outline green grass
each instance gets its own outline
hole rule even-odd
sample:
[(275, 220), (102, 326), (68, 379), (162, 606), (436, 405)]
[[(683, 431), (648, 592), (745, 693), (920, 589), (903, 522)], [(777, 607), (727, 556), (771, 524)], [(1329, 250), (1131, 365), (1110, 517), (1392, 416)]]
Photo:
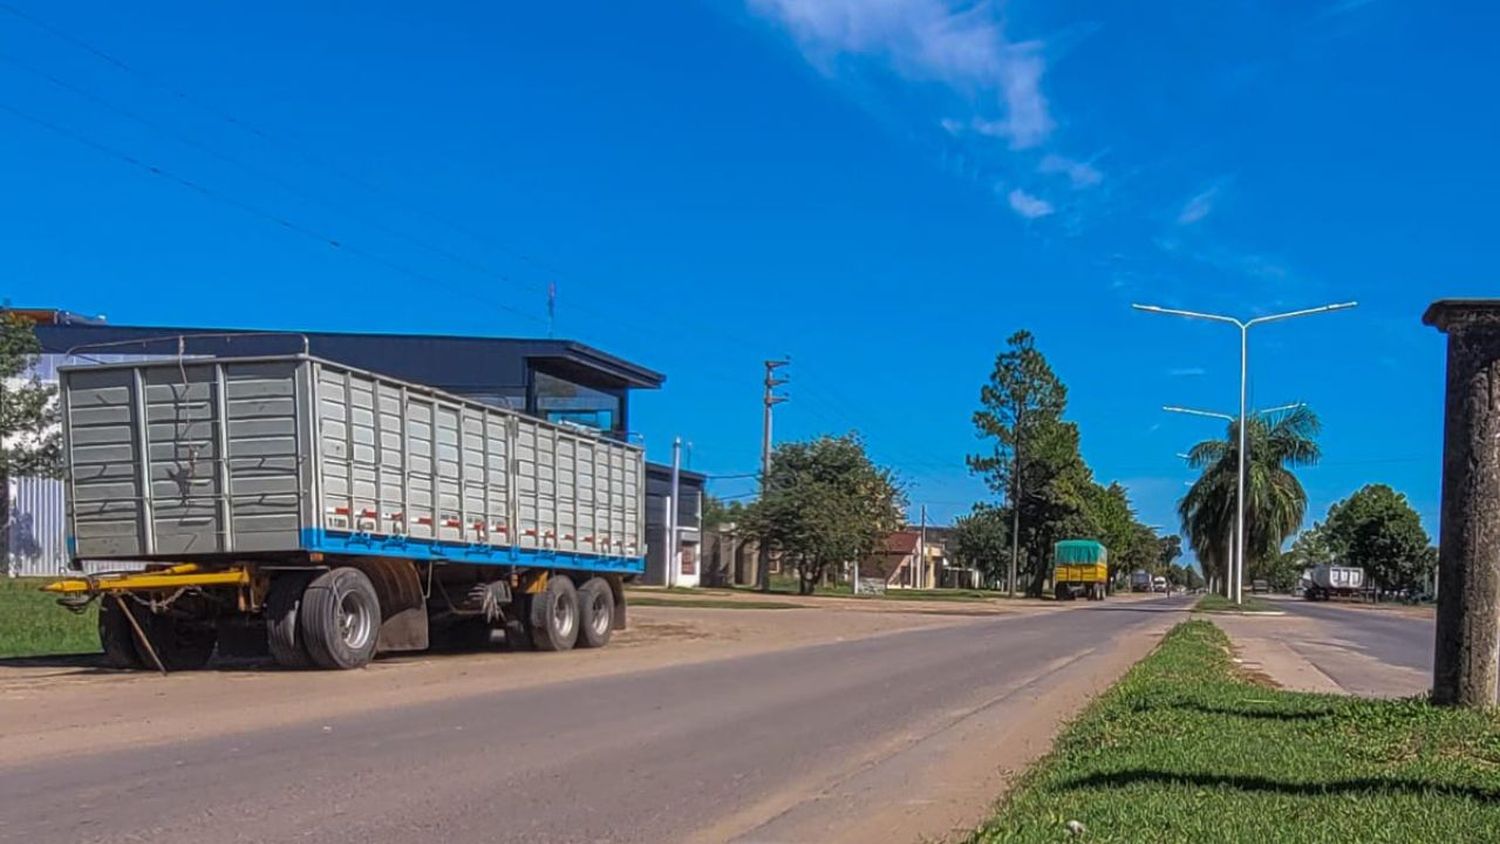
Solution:
[[(1286, 844), (1339, 842), (1500, 842), (1500, 715), (1438, 709), (1418, 700), (1384, 701), (1270, 690), (1235, 675), (1225, 635), (1206, 620), (1193, 620), (1176, 627), (1157, 649), (1062, 733), (1052, 753), (1026, 774), (994, 818), (972, 838), (972, 843), (1061, 841)], [(1065, 830), (1069, 820), (1082, 822), (1086, 832), (1076, 837)]]
[[(940, 601), (979, 601), (1005, 597), (1005, 592), (968, 589), (889, 589), (882, 595), (866, 595), (861, 597), (878, 599)], [(782, 575), (772, 574), (770, 584), (770, 594), (798, 595), (798, 578), (794, 575)], [(851, 596), (851, 589), (845, 583), (832, 586), (816, 586), (813, 594), (817, 596)], [(729, 587), (739, 591), (760, 591), (750, 587)]]
[(882, 597), (889, 600), (952, 601), (968, 602), (981, 601), (1004, 597), (1003, 593), (964, 589), (891, 589), (886, 591)]
[(1252, 597), (1245, 597), (1241, 605), (1236, 605), (1225, 596), (1214, 594), (1203, 595), (1193, 609), (1197, 612), (1215, 613), (1232, 612), (1276, 612), (1277, 608), (1264, 600)]
[(92, 605), (83, 614), (76, 614), (57, 605), (55, 597), (37, 590), (46, 580), (27, 578), (0, 578), (0, 658), (7, 658), (100, 652), (97, 628), (97, 605)]
[(758, 601), (708, 598), (700, 599), (680, 599), (645, 596), (629, 598), (630, 606), (667, 607), (680, 607), (714, 609), (789, 609), (806, 608), (805, 605), (776, 601)]

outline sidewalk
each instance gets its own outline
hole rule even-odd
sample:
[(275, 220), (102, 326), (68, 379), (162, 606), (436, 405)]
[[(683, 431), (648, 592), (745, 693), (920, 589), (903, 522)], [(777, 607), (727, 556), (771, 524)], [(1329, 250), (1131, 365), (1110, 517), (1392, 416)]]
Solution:
[(1370, 615), (1356, 612), (1340, 613), (1333, 618), (1312, 618), (1292, 610), (1288, 615), (1267, 617), (1216, 615), (1211, 619), (1230, 636), (1243, 669), (1265, 675), (1281, 687), (1292, 690), (1391, 698), (1423, 695), (1430, 689), (1430, 670), (1396, 662), (1371, 645), (1375, 637), (1362, 624)]

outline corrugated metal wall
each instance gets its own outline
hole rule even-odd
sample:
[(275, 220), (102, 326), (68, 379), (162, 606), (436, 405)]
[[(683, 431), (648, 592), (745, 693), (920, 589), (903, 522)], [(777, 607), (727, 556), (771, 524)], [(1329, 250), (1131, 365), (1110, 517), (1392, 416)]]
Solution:
[(9, 572), (15, 576), (58, 575), (66, 571), (65, 520), (61, 480), (27, 477), (9, 478), (9, 497), (11, 508), (7, 555)]

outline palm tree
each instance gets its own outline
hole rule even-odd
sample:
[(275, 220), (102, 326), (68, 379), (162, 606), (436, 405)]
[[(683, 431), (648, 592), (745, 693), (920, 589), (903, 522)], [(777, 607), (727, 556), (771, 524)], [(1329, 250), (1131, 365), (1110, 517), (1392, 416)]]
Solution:
[[(1300, 528), (1306, 509), (1306, 494), (1292, 469), (1315, 464), (1321, 455), (1315, 439), (1321, 428), (1317, 415), (1303, 405), (1277, 414), (1252, 416), (1248, 421), (1245, 502), (1247, 564), (1279, 550), (1283, 542)], [(1238, 459), (1238, 421), (1229, 424), (1225, 439), (1204, 440), (1188, 451), (1189, 465), (1203, 472), (1178, 505), (1183, 529), (1206, 574), (1218, 577), (1222, 583), (1228, 568), (1228, 554), (1235, 527), (1236, 489), (1235, 481)]]

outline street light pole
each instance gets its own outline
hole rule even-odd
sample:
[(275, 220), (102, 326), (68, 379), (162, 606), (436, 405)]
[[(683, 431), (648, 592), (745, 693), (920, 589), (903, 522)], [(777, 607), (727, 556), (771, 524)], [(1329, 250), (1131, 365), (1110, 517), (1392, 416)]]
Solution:
[(1236, 554), (1232, 564), (1232, 598), (1236, 604), (1242, 603), (1241, 580), (1244, 568), (1245, 515), (1244, 510), (1246, 399), (1247, 382), (1248, 332), (1251, 327), (1263, 323), (1348, 309), (1356, 306), (1357, 302), (1350, 301), (1242, 320), (1234, 317), (1150, 305), (1132, 304), (1134, 309), (1161, 314), (1228, 323), (1239, 327), (1241, 334), (1240, 365), (1240, 397), (1237, 493), (1236, 522)]

